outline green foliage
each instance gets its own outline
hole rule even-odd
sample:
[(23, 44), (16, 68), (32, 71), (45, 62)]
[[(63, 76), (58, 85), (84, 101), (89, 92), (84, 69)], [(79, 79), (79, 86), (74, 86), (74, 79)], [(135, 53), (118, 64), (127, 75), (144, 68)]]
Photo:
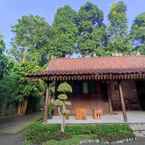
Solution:
[(0, 54), (2, 54), (2, 52), (3, 52), (5, 48), (5, 44), (2, 36), (0, 34)]
[(22, 62), (27, 61), (35, 63), (37, 65), (42, 65), (46, 63), (47, 61), (47, 53), (45, 49), (45, 47), (46, 47), (50, 37), (51, 36), (50, 27), (46, 21), (45, 20), (45, 19), (39, 16), (35, 16), (31, 15), (29, 16), (22, 16), (21, 19), (18, 20), (17, 24), (15, 24), (12, 28), (12, 32), (16, 33), (15, 34), (15, 37), (12, 42), (13, 49), (12, 47), (11, 52), (11, 53), (14, 58), (19, 62)]
[(47, 125), (40, 122), (37, 122), (28, 127), (25, 134), (27, 140), (32, 142), (33, 143), (44, 143), (44, 145), (59, 145), (64, 144), (69, 145), (67, 144), (73, 145), (77, 145), (74, 143), (77, 143), (83, 139), (83, 140), (92, 139), (100, 139), (101, 141), (105, 140), (106, 141), (114, 141), (131, 137), (134, 137), (133, 132), (128, 126), (127, 124), (103, 124), (77, 125), (70, 125), (66, 126), (65, 131), (66, 135), (69, 135), (69, 137), (64, 138), (64, 135), (59, 135), (59, 125), (54, 125), (56, 124), (51, 125)]
[(127, 27), (128, 29), (127, 22), (127, 17), (126, 13), (127, 9), (126, 6), (123, 1), (120, 1), (116, 3), (113, 3), (109, 14), (108, 16), (110, 23), (109, 29), (110, 31), (110, 35), (113, 37), (117, 36), (115, 35), (123, 36), (127, 34)]
[(17, 76), (16, 77), (16, 83), (20, 83), (19, 84), (17, 87), (17, 96), (16, 94), (17, 98), (16, 99), (21, 102), (22, 101), (28, 97), (33, 95), (34, 96), (39, 96), (39, 95), (42, 90), (40, 89), (43, 89), (40, 84), (40, 87), (38, 82), (33, 82), (30, 80), (26, 79), (26, 75), (32, 73), (39, 71), (40, 69), (39, 67), (33, 64), (29, 63), (20, 63), (22, 64), (15, 65), (13, 68), (12, 73), (14, 73), (13, 75)]
[(64, 94), (60, 94), (58, 97), (58, 99), (63, 101), (67, 100), (68, 97), (66, 97), (68, 96)]
[(98, 137), (103, 138), (103, 137), (112, 135), (112, 136), (116, 134), (120, 135), (123, 134), (129, 136), (127, 135), (132, 135), (133, 133), (133, 131), (127, 126), (129, 125), (121, 124), (92, 124), (90, 125), (76, 125), (66, 126), (65, 131), (66, 132), (73, 135), (88, 134), (96, 134), (97, 136)]
[(84, 55), (89, 55), (93, 56), (96, 55), (100, 55), (99, 51), (102, 52), (102, 51), (105, 52), (104, 49), (104, 48), (106, 44), (106, 34), (105, 27), (103, 23), (103, 20), (104, 18), (102, 10), (101, 10), (95, 5), (90, 2), (86, 2), (86, 4), (80, 8), (79, 12), (78, 13), (78, 27), (79, 31), (78, 42), (78, 46), (81, 54)]
[(29, 97), (33, 97), (37, 99), (41, 96), (41, 92), (44, 91), (43, 88), (43, 84), (40, 82), (33, 82), (30, 80), (26, 79), (26, 74), (34, 72), (36, 72), (41, 69), (39, 67), (34, 65), (34, 64), (29, 63), (25, 63), (17, 64), (11, 63), (9, 66), (9, 70), (7, 75), (0, 81), (0, 102), (2, 109), (2, 110), (7, 111), (6, 107), (10, 105), (13, 105), (14, 107), (15, 108), (18, 103), (23, 101), (24, 99), (28, 99)]
[(2, 36), (0, 34), (0, 79), (1, 79), (6, 71), (7, 67), (7, 59), (5, 55), (4, 56), (5, 44)]
[(63, 140), (58, 140), (60, 141), (52, 139), (48, 141), (45, 143), (42, 144), (44, 145), (79, 145), (80, 143), (80, 141), (84, 141), (85, 140), (93, 138), (91, 137), (93, 136), (85, 135), (76, 135), (71, 138)]
[(76, 41), (77, 37), (76, 38), (77, 34), (78, 31), (75, 23), (77, 15), (77, 13), (69, 6), (65, 6), (63, 7), (58, 9), (56, 14), (54, 20), (52, 27), (52, 34), (51, 38), (52, 38), (50, 43), (49, 44), (48, 50), (49, 54), (50, 55), (58, 57), (64, 57), (64, 56), (72, 54), (74, 51)]
[(129, 40), (128, 31), (128, 27), (127, 16), (126, 12), (127, 10), (126, 6), (123, 1), (120, 1), (116, 3), (113, 3), (109, 14), (108, 16), (110, 23), (108, 29), (108, 45), (107, 47), (110, 52), (115, 53), (129, 54), (132, 48), (130, 38)]
[(66, 5), (58, 9), (55, 15), (51, 28), (48, 24), (44, 19), (38, 16), (24, 16), (18, 20), (17, 24), (12, 27), (12, 31), (16, 34), (12, 42), (13, 46), (11, 50), (11, 54), (15, 57), (16, 60), (21, 61), (28, 60), (26, 61), (32, 62), (38, 65), (43, 66), (46, 62), (54, 57), (60, 57), (69, 56), (75, 53), (79, 53), (83, 56), (96, 56), (112, 55), (115, 53), (120, 53), (126, 55), (132, 53), (132, 47), (130, 38), (131, 38), (128, 34), (128, 25), (126, 12), (127, 8), (123, 1), (115, 2), (112, 5), (108, 16), (109, 22), (109, 26), (106, 26), (103, 21), (104, 21), (104, 16), (103, 11), (94, 4), (88, 1), (82, 6), (81, 6), (78, 12), (72, 9), (70, 6)]
[(26, 140), (31, 142), (35, 144), (41, 144), (41, 143), (46, 141), (50, 139), (54, 134), (54, 133), (59, 131), (59, 125), (46, 125), (40, 122), (36, 122), (34, 123), (27, 128), (24, 135), (25, 135)]
[(145, 54), (145, 13), (142, 13), (136, 17), (132, 26), (131, 30), (131, 34), (130, 34), (131, 36), (134, 48), (135, 53), (136, 52), (140, 52), (140, 54)]
[(64, 83), (61, 83), (58, 87), (57, 91), (60, 93), (72, 93), (72, 87), (66, 82), (62, 82)]

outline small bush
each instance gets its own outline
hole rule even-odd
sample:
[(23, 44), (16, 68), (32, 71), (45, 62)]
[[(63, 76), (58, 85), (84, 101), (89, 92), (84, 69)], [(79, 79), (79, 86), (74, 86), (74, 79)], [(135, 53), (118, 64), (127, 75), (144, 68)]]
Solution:
[(48, 140), (51, 138), (52, 138), (52, 137), (54, 133), (59, 131), (59, 125), (46, 125), (40, 122), (36, 122), (32, 124), (26, 129), (24, 136), (25, 135), (26, 140), (30, 141), (35, 144), (35, 143), (39, 144)]

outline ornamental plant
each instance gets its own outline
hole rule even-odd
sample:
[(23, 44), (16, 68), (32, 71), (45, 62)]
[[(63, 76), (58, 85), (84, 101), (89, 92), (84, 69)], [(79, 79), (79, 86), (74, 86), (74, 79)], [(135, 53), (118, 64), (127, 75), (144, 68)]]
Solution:
[(71, 105), (71, 103), (72, 102), (68, 101), (68, 97), (67, 95), (68, 93), (72, 93), (72, 87), (66, 82), (61, 83), (58, 87), (57, 90), (59, 94), (57, 97), (57, 98), (54, 102), (55, 106), (59, 107), (58, 108), (58, 112), (62, 120), (61, 123), (61, 132), (63, 132), (64, 134), (65, 122), (66, 116), (70, 115), (69, 114), (69, 109), (68, 111), (67, 106)]

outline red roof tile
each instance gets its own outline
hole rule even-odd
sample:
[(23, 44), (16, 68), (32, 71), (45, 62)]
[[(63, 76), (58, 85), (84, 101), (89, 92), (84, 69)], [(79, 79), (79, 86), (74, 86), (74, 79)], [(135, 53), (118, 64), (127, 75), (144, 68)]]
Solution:
[(81, 58), (62, 58), (51, 60), (48, 65), (48, 69), (47, 73), (50, 74), (82, 74), (101, 73), (116, 73), (135, 72), (145, 72), (145, 56), (116, 56), (114, 57), (99, 57)]

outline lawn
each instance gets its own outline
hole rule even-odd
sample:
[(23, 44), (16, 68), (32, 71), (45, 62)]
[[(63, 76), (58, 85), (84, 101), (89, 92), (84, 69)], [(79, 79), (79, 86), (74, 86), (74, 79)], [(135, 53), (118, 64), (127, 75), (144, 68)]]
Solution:
[(81, 124), (75, 125), (70, 125), (66, 126), (64, 134), (60, 132), (60, 127), (58, 124), (52, 125), (46, 125), (40, 122), (35, 122), (27, 128), (24, 135), (25, 135), (25, 139), (30, 143), (44, 145), (77, 145), (81, 142), (80, 141), (91, 139), (95, 140), (97, 139), (103, 142), (103, 141), (107, 141), (111, 142), (113, 141), (120, 140), (132, 137), (134, 137), (133, 132), (128, 126), (127, 124), (95, 124), (79, 125)]

